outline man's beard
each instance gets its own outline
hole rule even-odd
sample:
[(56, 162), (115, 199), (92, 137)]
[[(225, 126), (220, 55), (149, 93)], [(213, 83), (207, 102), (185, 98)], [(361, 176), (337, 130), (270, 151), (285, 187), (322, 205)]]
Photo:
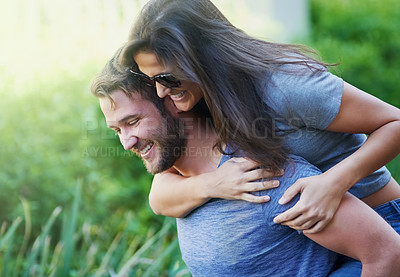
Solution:
[(156, 130), (148, 140), (154, 143), (153, 147), (158, 148), (152, 150), (157, 150), (159, 154), (159, 159), (156, 163), (152, 163), (147, 161), (143, 159), (143, 162), (148, 172), (152, 174), (160, 173), (172, 167), (177, 160), (183, 155), (187, 142), (187, 138), (184, 131), (184, 124), (183, 120), (174, 117), (167, 112), (162, 114), (163, 121), (162, 124), (162, 129)]

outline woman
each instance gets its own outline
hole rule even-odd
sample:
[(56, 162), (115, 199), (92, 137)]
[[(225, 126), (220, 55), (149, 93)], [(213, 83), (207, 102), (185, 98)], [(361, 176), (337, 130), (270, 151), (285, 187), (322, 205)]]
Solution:
[[(122, 54), (121, 62), (127, 66), (138, 65), (133, 71), (135, 75), (156, 86), (158, 95), (162, 97), (170, 96), (177, 108), (183, 111), (190, 110), (203, 96), (210, 110), (220, 138), (216, 146), (222, 151), (222, 145), (233, 143), (258, 165), (271, 169), (271, 173), (278, 174), (281, 162), (285, 160), (287, 151), (302, 156), (322, 170), (323, 174), (305, 179), (300, 179), (286, 192), (280, 202), (285, 203), (301, 191), (301, 197), (297, 205), (278, 217), (276, 221), (307, 232), (318, 232), (330, 221), (347, 189), (372, 207), (400, 198), (400, 188), (384, 166), (400, 152), (400, 110), (354, 87), (328, 72), (325, 64), (306, 55), (310, 49), (300, 46), (275, 44), (255, 39), (234, 27), (210, 1), (156, 0), (149, 2), (144, 8), (130, 35), (131, 42), (127, 44)], [(253, 201), (267, 201), (268, 198), (258, 199), (245, 192), (264, 189), (248, 182), (261, 176), (260, 171), (249, 171), (247, 180), (235, 180), (236, 176), (255, 167), (254, 162), (243, 161), (230, 163), (208, 176), (209, 183), (204, 184), (199, 181), (207, 178), (193, 178), (187, 179), (172, 173), (160, 174), (154, 179), (150, 202), (155, 212), (177, 217), (183, 216), (212, 197)], [(261, 159), (261, 153), (268, 153), (277, 163), (271, 164)], [(369, 134), (367, 141), (365, 136), (357, 133)], [(267, 182), (266, 187), (275, 186)], [(232, 182), (240, 184), (233, 187)]]

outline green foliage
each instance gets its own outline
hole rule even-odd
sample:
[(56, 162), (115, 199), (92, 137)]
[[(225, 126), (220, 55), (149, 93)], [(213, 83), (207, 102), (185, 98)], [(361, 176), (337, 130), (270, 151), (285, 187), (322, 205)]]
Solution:
[[(145, 169), (140, 159), (130, 152), (124, 151), (114, 133), (107, 129), (96, 98), (90, 94), (90, 81), (101, 66), (94, 65), (79, 69), (79, 73), (59, 70), (43, 79), (38, 77), (34, 85), (27, 86), (24, 92), (19, 91), (9, 82), (4, 82), (0, 104), (0, 153), (1, 161), (0, 184), (2, 191), (0, 216), (3, 227), (0, 237), (0, 269), (4, 272), (3, 276), (29, 276), (33, 272), (39, 276), (110, 276), (109, 271), (118, 272), (132, 257), (136, 257), (132, 265), (124, 268), (130, 272), (128, 276), (162, 276), (176, 276), (172, 272), (186, 270), (180, 256), (173, 220), (154, 215), (146, 202), (152, 177)], [(21, 218), (25, 218), (25, 231), (22, 227)], [(59, 206), (48, 220), (48, 214)], [(10, 221), (14, 223), (7, 229)], [(150, 239), (154, 243), (146, 244)]]
[[(159, 231), (151, 227), (145, 234), (139, 234), (132, 231), (130, 224), (134, 219), (129, 212), (114, 220), (119, 228), (115, 228), (112, 232), (104, 230), (102, 227), (91, 225), (87, 222), (83, 223), (83, 228), (77, 228), (77, 220), (81, 204), (81, 185), (76, 185), (75, 188), (73, 204), (67, 212), (63, 214), (61, 239), (56, 243), (52, 229), (62, 213), (62, 209), (58, 206), (48, 219), (41, 232), (28, 248), (24, 244), (29, 238), (25, 237), (21, 245), (17, 240), (17, 230), (22, 221), (21, 217), (17, 218), (9, 228), (3, 227), (0, 234), (0, 270), (2, 270), (2, 276), (92, 276), (96, 277), (107, 276), (191, 276), (186, 267), (180, 259), (180, 252), (176, 237), (174, 236), (175, 228), (174, 220), (170, 218), (165, 219)], [(19, 247), (18, 259), (12, 259), (12, 252), (17, 252)], [(29, 215), (29, 204), (28, 206), (26, 215)]]
[(90, 81), (101, 66), (95, 65), (80, 68), (79, 73), (59, 70), (43, 78), (37, 77), (34, 85), (26, 86), (25, 91), (21, 92), (9, 82), (3, 82), (0, 105), (0, 154), (1, 160), (0, 183), (2, 191), (0, 217), (3, 223), (0, 235), (0, 269), (5, 276), (109, 276), (111, 272), (119, 272), (127, 262), (131, 266), (124, 266), (129, 276), (175, 276), (174, 272), (181, 272), (184, 276), (186, 268), (181, 259), (176, 237), (174, 220), (154, 215), (146, 202), (152, 177), (145, 169), (140, 159), (130, 152), (124, 151), (114, 133), (107, 129), (96, 98), (90, 94)]
[(341, 62), (340, 69), (342, 77), (357, 86), (399, 107), (400, 101), (398, 86), (400, 75), (398, 68), (400, 61), (400, 35), (398, 31), (400, 27), (400, 2), (396, 0), (385, 0), (381, 1), (371, 0), (365, 0), (361, 3), (357, 0), (337, 0), (333, 1), (311, 0), (312, 16), (312, 45), (321, 52), (323, 58), (331, 62)]
[[(334, 63), (338, 62), (342, 63), (338, 67), (340, 76), (348, 82), (362, 89), (395, 106), (400, 107), (399, 87), (400, 75), (399, 65), (400, 61), (400, 0), (384, 0), (380, 1), (372, 0), (336, 0), (332, 1), (316, 0), (310, 0), (311, 8), (312, 33), (310, 45), (319, 51), (324, 60)], [(400, 180), (400, 156), (387, 165), (395, 178)]]
[[(107, 131), (95, 97), (91, 96), (89, 91), (90, 77), (79, 77), (63, 72), (58, 72), (63, 78), (49, 76), (49, 79), (31, 88), (20, 97), (4, 95), (1, 104), (1, 127), (2, 132), (0, 154), (3, 162), (0, 178), (3, 193), (0, 198), (4, 205), (0, 212), (1, 218), (11, 220), (21, 213), (21, 209), (15, 209), (18, 205), (20, 195), (31, 202), (33, 216), (44, 211), (52, 210), (55, 206), (68, 204), (71, 200), (71, 187), (78, 179), (82, 182), (85, 192), (83, 209), (91, 214), (91, 218), (102, 220), (103, 216), (119, 207), (135, 209), (146, 205), (151, 176), (147, 174), (138, 158), (122, 149), (114, 135)], [(94, 76), (94, 70), (87, 69), (85, 75)], [(98, 208), (94, 208), (96, 203), (108, 203)]]

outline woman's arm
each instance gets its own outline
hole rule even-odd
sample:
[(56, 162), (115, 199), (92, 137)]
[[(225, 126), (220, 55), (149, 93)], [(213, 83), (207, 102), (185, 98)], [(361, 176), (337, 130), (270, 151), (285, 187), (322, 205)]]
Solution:
[(157, 214), (173, 217), (183, 217), (212, 198), (221, 198), (231, 200), (243, 200), (255, 203), (260, 203), (269, 201), (269, 196), (256, 196), (248, 192), (270, 189), (279, 186), (279, 181), (275, 180), (272, 181), (252, 182), (264, 178), (270, 178), (274, 176), (272, 172), (265, 170), (257, 169), (257, 165), (253, 161), (243, 158), (233, 158), (226, 162), (214, 171), (191, 177), (185, 177), (181, 176), (173, 169), (164, 172), (156, 175), (154, 177), (149, 197), (149, 202), (152, 209)]
[(195, 176), (190, 178), (181, 176), (172, 169), (155, 175), (153, 181), (149, 196), (149, 200), (150, 206), (155, 214), (168, 216), (177, 218), (186, 216), (192, 210), (208, 201), (205, 187), (201, 181), (201, 175)]
[(328, 127), (326, 131), (350, 133), (364, 133), (370, 135), (364, 145), (351, 155), (321, 175), (299, 180), (286, 191), (280, 202), (287, 203), (296, 193), (302, 193), (299, 202), (293, 207), (276, 218), (275, 222), (302, 229), (306, 232), (313, 233), (322, 230), (331, 219), (337, 208), (344, 193), (356, 183), (373, 172), (386, 164), (400, 153), (400, 110), (344, 82), (344, 88), (340, 108), (336, 117)]
[(400, 269), (400, 237), (389, 224), (382, 219), (379, 215), (364, 203), (347, 192), (341, 202), (337, 211), (332, 220), (322, 232), (315, 234), (305, 234), (311, 239), (323, 246), (331, 250), (362, 261), (362, 277), (371, 276), (398, 276)]

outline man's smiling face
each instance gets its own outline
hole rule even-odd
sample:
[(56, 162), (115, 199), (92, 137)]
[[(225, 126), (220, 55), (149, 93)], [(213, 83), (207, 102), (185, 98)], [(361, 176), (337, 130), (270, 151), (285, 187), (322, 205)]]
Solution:
[(143, 161), (148, 171), (153, 174), (159, 173), (172, 167), (176, 160), (181, 157), (186, 145), (186, 140), (182, 135), (183, 124), (177, 117), (173, 117), (169, 112), (164, 112), (163, 116), (151, 101), (142, 98), (138, 93), (132, 93), (130, 97), (121, 90), (116, 90), (111, 93), (112, 101), (107, 97), (103, 97), (99, 98), (101, 109), (105, 117), (108, 127), (116, 132), (125, 150), (131, 150), (144, 160)]

